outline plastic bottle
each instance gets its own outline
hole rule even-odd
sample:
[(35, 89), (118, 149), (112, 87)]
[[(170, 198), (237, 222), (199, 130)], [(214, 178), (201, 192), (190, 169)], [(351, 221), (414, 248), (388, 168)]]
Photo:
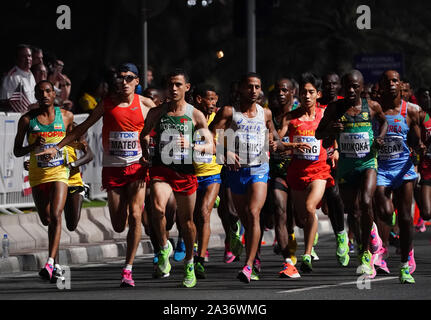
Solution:
[(2, 258), (5, 259), (9, 257), (9, 240), (7, 234), (4, 234), (4, 236), (2, 240)]

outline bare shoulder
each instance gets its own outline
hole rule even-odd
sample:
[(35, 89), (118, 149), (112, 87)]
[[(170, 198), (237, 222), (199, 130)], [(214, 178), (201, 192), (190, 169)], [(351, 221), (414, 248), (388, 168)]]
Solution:
[(227, 118), (232, 116), (233, 114), (233, 110), (234, 110), (233, 106), (225, 105), (227, 106), (223, 106), (218, 112), (223, 118)]
[(150, 109), (151, 108), (152, 108), (156, 107), (155, 103), (149, 98), (139, 95), (139, 98), (142, 106), (143, 106)]
[(73, 123), (74, 118), (74, 114), (71, 112), (67, 110), (63, 109), (61, 109), (61, 112), (64, 120), (67, 120), (67, 122)]
[(268, 108), (264, 108), (263, 111), (264, 109), (264, 114), (267, 121), (271, 119), (272, 119), (272, 111)]

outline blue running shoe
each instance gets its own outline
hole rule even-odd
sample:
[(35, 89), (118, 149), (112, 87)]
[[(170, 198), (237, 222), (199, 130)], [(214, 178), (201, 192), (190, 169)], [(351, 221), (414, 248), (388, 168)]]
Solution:
[(183, 260), (184, 259), (186, 254), (185, 249), (185, 244), (183, 240), (181, 238), (181, 240), (177, 242), (177, 245), (175, 249), (173, 259), (178, 262)]

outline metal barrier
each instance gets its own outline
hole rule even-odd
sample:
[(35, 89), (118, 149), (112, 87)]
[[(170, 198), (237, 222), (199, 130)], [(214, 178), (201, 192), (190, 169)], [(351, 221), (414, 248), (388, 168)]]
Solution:
[[(19, 208), (34, 207), (32, 195), (25, 196), (23, 192), (24, 188), (24, 176), (27, 174), (22, 165), (26, 159), (25, 157), (16, 158), (13, 153), (13, 146), (19, 120), (22, 114), (16, 113), (0, 113), (0, 144), (2, 151), (0, 154), (0, 212), (8, 214), (20, 213)], [(102, 142), (102, 118), (87, 131), (87, 140), (94, 154), (94, 160), (84, 166), (80, 167), (83, 177), (83, 181), (90, 186), (90, 199), (104, 199), (108, 196), (101, 188), (101, 177), (103, 150)], [(76, 124), (82, 123), (88, 116), (88, 114), (79, 114), (74, 116)]]

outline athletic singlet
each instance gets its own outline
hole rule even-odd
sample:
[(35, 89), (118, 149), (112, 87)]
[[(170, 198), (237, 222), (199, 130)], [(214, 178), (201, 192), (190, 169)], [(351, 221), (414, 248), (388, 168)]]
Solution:
[(105, 99), (103, 103), (104, 109), (102, 136), (102, 140), (104, 152), (103, 157), (103, 167), (125, 167), (138, 162), (142, 156), (142, 151), (139, 138), (141, 132), (144, 127), (144, 120), (139, 95), (135, 94), (132, 103), (127, 107), (121, 107), (114, 105), (110, 98)]
[[(287, 168), (292, 158), (292, 154), (281, 154), (276, 152), (270, 154), (269, 167), (270, 165), (270, 177), (273, 178), (278, 177), (285, 178), (287, 174)], [(274, 126), (276, 130), (280, 129), (281, 125), (277, 120), (273, 113), (273, 120)], [(281, 141), (288, 143), (290, 142), (288, 134), (287, 136), (281, 137)], [(299, 107), (299, 103), (294, 103), (291, 110), (292, 111)]]
[(340, 118), (344, 128), (343, 132), (340, 133), (337, 139), (340, 157), (337, 166), (337, 178), (341, 178), (355, 170), (360, 171), (370, 168), (377, 169), (377, 153), (373, 146), (374, 138), (373, 129), (367, 99), (362, 99), (362, 107), (361, 111), (358, 115), (352, 116), (346, 113)]
[[(80, 170), (79, 167), (73, 167), (75, 168), (70, 169), (70, 173), (69, 177), (68, 184), (69, 187), (74, 186), (83, 186), (83, 183)], [(75, 150), (73, 146), (68, 145), (65, 147), (67, 151), (67, 163), (75, 162), (77, 159), (77, 155)]]
[(384, 143), (378, 153), (378, 160), (379, 170), (391, 170), (400, 166), (404, 166), (406, 161), (410, 159), (410, 151), (407, 142), (407, 136), (409, 131), (409, 127), (406, 120), (407, 110), (407, 103), (402, 100), (401, 104), (400, 113), (396, 115), (385, 115), (388, 125), (388, 129), (384, 139)]
[(193, 155), (193, 148), (189, 148), (185, 149), (177, 147), (177, 140), (182, 136), (191, 143), (193, 140), (195, 129), (193, 122), (193, 117), (194, 106), (187, 104), (184, 115), (178, 116), (170, 116), (165, 113), (161, 117), (154, 130), (156, 134), (154, 138), (155, 143), (154, 150), (154, 155), (153, 166), (161, 165), (166, 166), (177, 172), (187, 174), (194, 174)]
[[(245, 116), (240, 110), (236, 110), (236, 107), (233, 107), (233, 114), (230, 129), (232, 129), (235, 134), (235, 145), (234, 143), (235, 150), (230, 150), (238, 154), (241, 160), (241, 167), (248, 167), (257, 166), (268, 162), (268, 153), (265, 149), (266, 133), (267, 131), (264, 113), (264, 109), (260, 105), (256, 104), (256, 116), (252, 118)], [(228, 149), (232, 148), (231, 144)]]
[(423, 123), (423, 128), (426, 130), (422, 130), (422, 140), (426, 145), (426, 151), (425, 156), (421, 159), (420, 166), (420, 171), (423, 176), (425, 173), (431, 172), (431, 119), (430, 115), (426, 112), (425, 117)]
[[(194, 151), (194, 163), (193, 161), (196, 176), (209, 176), (213, 175), (220, 174), (222, 165), (216, 163), (216, 156), (211, 154), (207, 154)], [(198, 131), (197, 131), (194, 143), (197, 144), (202, 144), (206, 142), (202, 141)], [(216, 113), (212, 113), (208, 120), (208, 126), (214, 120)]]
[(66, 130), (61, 111), (59, 107), (55, 107), (55, 119), (50, 125), (43, 125), (37, 120), (37, 116), (31, 119), (30, 120), (28, 132), (28, 143), (33, 144), (39, 135), (45, 138), (45, 144), (37, 148), (30, 153), (29, 176), (29, 181), (31, 188), (40, 184), (57, 181), (68, 183), (69, 171), (65, 165), (67, 157), (65, 147), (59, 150), (53, 159), (46, 161), (42, 158), (35, 155), (36, 154), (59, 143), (66, 135)]
[(310, 121), (305, 121), (298, 119), (294, 119), (290, 121), (288, 129), (289, 140), (293, 143), (306, 143), (310, 145), (312, 149), (308, 149), (303, 152), (297, 149), (294, 149), (293, 154), (293, 158), (291, 164), (295, 163), (296, 165), (300, 164), (305, 167), (310, 165), (312, 163), (318, 163), (322, 162), (326, 164), (326, 149), (322, 145), (322, 140), (315, 139), (315, 132), (323, 116), (323, 109), (319, 108), (316, 108), (315, 119)]

